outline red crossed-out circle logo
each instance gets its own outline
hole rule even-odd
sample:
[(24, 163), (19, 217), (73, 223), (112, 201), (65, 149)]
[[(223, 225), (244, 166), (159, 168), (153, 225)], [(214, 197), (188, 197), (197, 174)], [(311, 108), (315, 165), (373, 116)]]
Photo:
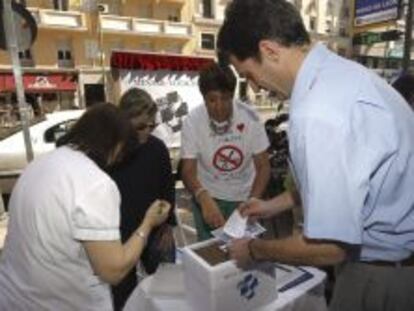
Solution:
[(213, 166), (220, 171), (224, 172), (228, 172), (233, 171), (239, 168), (243, 162), (244, 156), (241, 150), (237, 147), (233, 145), (224, 145), (217, 150), (214, 155), (213, 162)]

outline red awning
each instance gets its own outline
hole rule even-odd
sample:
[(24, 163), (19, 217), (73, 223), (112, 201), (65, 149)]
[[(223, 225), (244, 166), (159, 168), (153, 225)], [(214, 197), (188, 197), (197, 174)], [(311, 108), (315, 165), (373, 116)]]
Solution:
[(111, 55), (111, 67), (118, 69), (154, 70), (190, 71), (198, 71), (207, 65), (213, 62), (213, 59), (209, 58), (196, 57), (176, 55), (157, 54), (136, 52), (114, 51)]
[(4, 76), (0, 75), (0, 92), (5, 89), (5, 84), (4, 79), (5, 81)]
[[(67, 91), (75, 91), (77, 87), (77, 74), (69, 73), (52, 73), (48, 74), (24, 74), (23, 79), (24, 88), (26, 93), (42, 93), (46, 92)], [(10, 73), (8, 74), (0, 74), (0, 92), (15, 92), (15, 85), (14, 76)]]

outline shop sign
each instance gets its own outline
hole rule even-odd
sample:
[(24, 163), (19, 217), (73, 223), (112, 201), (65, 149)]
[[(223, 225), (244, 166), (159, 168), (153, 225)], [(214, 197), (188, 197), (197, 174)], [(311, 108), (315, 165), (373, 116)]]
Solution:
[[(23, 82), (24, 88), (26, 92), (38, 92), (69, 91), (75, 91), (77, 88), (77, 74), (73, 73), (56, 73), (52, 74), (25, 74), (23, 77)], [(15, 81), (13, 76), (10, 72), (9, 74), (0, 74), (0, 92), (14, 92), (16, 88), (15, 85)]]
[(48, 78), (47, 76), (37, 76), (36, 78), (35, 76), (35, 80), (33, 83), (26, 85), (29, 87), (27, 88), (44, 89), (52, 89), (57, 87), (57, 84), (51, 83)]
[(397, 19), (399, 14), (400, 0), (355, 0), (355, 11), (354, 26), (358, 27), (370, 25)]

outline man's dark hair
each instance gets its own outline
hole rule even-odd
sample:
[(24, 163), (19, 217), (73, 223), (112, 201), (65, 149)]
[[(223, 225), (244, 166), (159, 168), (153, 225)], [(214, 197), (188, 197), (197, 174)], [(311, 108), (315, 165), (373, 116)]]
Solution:
[(143, 115), (143, 114), (151, 116), (155, 115), (157, 111), (157, 107), (156, 104), (149, 93), (142, 89), (136, 88), (131, 88), (125, 92), (121, 97), (119, 103), (119, 107), (123, 112), (127, 114), (128, 118), (132, 118)]
[(236, 78), (233, 72), (230, 67), (226, 66), (221, 67), (216, 63), (214, 63), (203, 69), (200, 73), (198, 82), (200, 91), (204, 97), (209, 91), (215, 91), (228, 92), (233, 94), (235, 90), (236, 84)]
[(395, 80), (392, 84), (392, 85), (405, 99), (410, 105), (414, 110), (414, 75), (411, 73), (405, 73)]
[(259, 59), (259, 42), (262, 40), (273, 40), (286, 47), (297, 46), (302, 46), (310, 43), (310, 38), (299, 12), (293, 4), (283, 0), (232, 0), (226, 9), (225, 18), (222, 26), (219, 32), (217, 44), (218, 50), (218, 57), (221, 63), (228, 61), (228, 56), (233, 55), (239, 60), (243, 61), (251, 57)]
[(103, 103), (94, 105), (88, 109), (66, 134), (57, 141), (57, 146), (68, 145), (84, 153), (100, 167), (106, 169), (108, 158), (114, 151), (117, 146), (121, 143), (125, 149), (132, 135), (132, 131), (130, 123), (120, 111), (117, 107), (109, 103)]

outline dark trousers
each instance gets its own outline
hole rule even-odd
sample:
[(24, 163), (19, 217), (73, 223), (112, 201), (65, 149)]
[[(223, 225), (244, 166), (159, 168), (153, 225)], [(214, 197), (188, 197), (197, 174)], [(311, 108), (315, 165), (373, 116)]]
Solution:
[(118, 285), (114, 286), (112, 286), (112, 295), (113, 299), (114, 311), (121, 311), (125, 304), (128, 298), (137, 285), (137, 279), (136, 270), (134, 267), (127, 275)]
[(414, 311), (414, 267), (404, 267), (378, 266), (362, 263), (352, 263), (350, 262), (343, 265), (339, 270), (335, 285), (333, 297), (329, 309), (331, 311)]

